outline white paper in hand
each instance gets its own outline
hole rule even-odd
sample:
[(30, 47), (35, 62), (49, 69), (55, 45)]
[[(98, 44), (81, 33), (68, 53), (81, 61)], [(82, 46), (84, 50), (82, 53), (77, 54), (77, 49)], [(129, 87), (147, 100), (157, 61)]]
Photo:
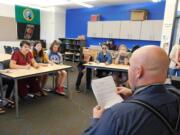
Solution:
[(113, 76), (107, 76), (109, 77), (105, 77), (100, 79), (92, 80), (92, 88), (95, 96), (98, 103), (98, 105), (99, 105), (105, 108), (105, 109), (110, 107), (117, 103), (122, 102), (123, 100), (121, 96), (117, 95), (115, 91), (116, 89), (115, 83), (112, 77)]

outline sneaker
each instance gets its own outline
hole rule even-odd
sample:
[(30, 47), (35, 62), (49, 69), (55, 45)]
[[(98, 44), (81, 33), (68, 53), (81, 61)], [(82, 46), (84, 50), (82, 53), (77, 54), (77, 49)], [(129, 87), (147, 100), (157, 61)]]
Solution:
[(66, 96), (66, 93), (64, 91), (64, 87), (57, 87), (56, 89), (56, 93), (61, 95)]
[(28, 92), (27, 97), (32, 98), (34, 98), (34, 95), (30, 93), (29, 94)]
[(51, 89), (47, 88), (43, 88), (43, 91), (49, 92), (53, 91)]
[(4, 114), (5, 112), (6, 111), (2, 108), (0, 108), (0, 114)]
[(78, 85), (77, 87), (76, 85), (76, 92), (79, 93), (81, 92)]
[(41, 91), (42, 96), (48, 96), (48, 93), (46, 91), (42, 90)]
[(43, 96), (42, 95), (41, 91), (38, 92), (33, 94), (36, 96), (39, 97)]

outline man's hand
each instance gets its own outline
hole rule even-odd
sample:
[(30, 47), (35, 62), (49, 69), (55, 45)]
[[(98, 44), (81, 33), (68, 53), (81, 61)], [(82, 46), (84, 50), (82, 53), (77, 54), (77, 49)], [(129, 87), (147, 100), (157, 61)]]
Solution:
[(124, 87), (117, 87), (116, 92), (117, 94), (121, 96), (125, 99), (126, 99), (131, 96), (132, 96), (132, 92), (131, 89)]
[(100, 106), (95, 106), (93, 109), (93, 118), (100, 118), (102, 115), (104, 111), (104, 110), (105, 109)]

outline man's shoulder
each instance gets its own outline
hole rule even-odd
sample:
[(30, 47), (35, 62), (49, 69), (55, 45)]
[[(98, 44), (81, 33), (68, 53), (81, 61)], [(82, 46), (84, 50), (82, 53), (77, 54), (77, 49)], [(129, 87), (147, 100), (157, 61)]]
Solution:
[(110, 108), (111, 112), (115, 114), (115, 115), (119, 117), (122, 116), (123, 117), (127, 115), (135, 113), (141, 109), (141, 107), (135, 104), (129, 103), (125, 101), (124, 102), (115, 104), (115, 105)]

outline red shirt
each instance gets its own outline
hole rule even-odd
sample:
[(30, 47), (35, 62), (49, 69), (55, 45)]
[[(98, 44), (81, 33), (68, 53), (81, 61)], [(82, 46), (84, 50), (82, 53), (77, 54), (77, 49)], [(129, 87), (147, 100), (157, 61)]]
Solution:
[(32, 64), (32, 60), (33, 56), (32, 56), (31, 52), (27, 52), (29, 53), (25, 56), (19, 51), (15, 51), (12, 55), (11, 60), (17, 61), (16, 62), (16, 64), (19, 65), (23, 65)]

